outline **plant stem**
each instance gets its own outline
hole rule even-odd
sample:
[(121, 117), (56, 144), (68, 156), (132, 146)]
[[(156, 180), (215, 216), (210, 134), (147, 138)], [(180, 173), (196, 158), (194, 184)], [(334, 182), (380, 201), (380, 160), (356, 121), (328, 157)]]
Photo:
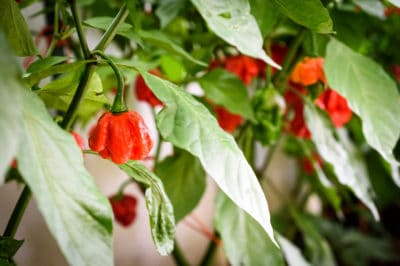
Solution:
[(5, 230), (3, 236), (14, 237), (14, 236), (21, 221), (22, 217), (29, 202), (31, 197), (31, 192), (28, 186), (25, 186), (12, 213)]
[(175, 239), (174, 249), (172, 253), (173, 256), (177, 265), (180, 266), (189, 266), (189, 264), (186, 259), (182, 253), (182, 252), (176, 240)]
[[(154, 161), (154, 165), (158, 163), (160, 155), (162, 146), (162, 138), (159, 132), (160, 131), (157, 131), (158, 137), (158, 141), (155, 154)], [(151, 111), (155, 122), (156, 116), (156, 114), (154, 108), (151, 108)]]
[(129, 14), (126, 4), (123, 4), (121, 8), (109, 27), (106, 31), (105, 33), (96, 47), (95, 50), (99, 50), (103, 51), (109, 44), (112, 41), (116, 34), (118, 26), (123, 23)]
[(80, 20), (76, 3), (76, 0), (70, 0), (71, 10), (74, 21), (76, 28), (80, 44), (81, 44), (82, 49), (84, 58), (87, 59), (88, 59), (91, 57), (90, 50), (89, 50), (85, 35), (84, 34), (81, 21)]
[(53, 53), (59, 38), (58, 35), (59, 37), (59, 5), (57, 0), (55, 3), (54, 9), (54, 13), (53, 32), (53, 37), (50, 45), (47, 52), (46, 57), (51, 56)]
[(113, 113), (117, 113), (126, 112), (128, 109), (125, 104), (124, 99), (124, 81), (120, 71), (113, 61), (106, 55), (101, 51), (100, 50), (96, 50), (91, 54), (96, 55), (98, 55), (104, 59), (110, 66), (113, 70), (115, 74), (117, 81), (117, 89), (116, 96), (115, 96), (111, 110)]
[(202, 260), (200, 264), (199, 265), (203, 266), (207, 266), (212, 265), (212, 263), (214, 259), (215, 254), (218, 246), (215, 241), (210, 241), (207, 249), (205, 255), (204, 255)]
[(277, 73), (272, 80), (276, 88), (282, 88), (283, 85), (286, 80), (292, 65), (294, 63), (298, 49), (304, 37), (306, 31), (305, 28), (301, 28), (298, 32), (293, 41), (288, 51), (284, 61), (282, 65), (282, 70)]

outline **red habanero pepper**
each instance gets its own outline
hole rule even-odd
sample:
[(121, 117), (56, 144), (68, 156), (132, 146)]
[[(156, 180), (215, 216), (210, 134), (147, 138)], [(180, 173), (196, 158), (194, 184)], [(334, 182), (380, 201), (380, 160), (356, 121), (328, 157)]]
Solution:
[(142, 160), (148, 155), (153, 145), (153, 142), (149, 131), (141, 115), (134, 111), (127, 111), (118, 113), (106, 112), (100, 117), (96, 126), (90, 133), (89, 140), (89, 145), (92, 150), (98, 152), (104, 158), (111, 158), (112, 161), (117, 164), (121, 164), (126, 163), (129, 159), (134, 160)]
[(311, 58), (305, 57), (301, 62), (297, 63), (290, 77), (290, 80), (295, 83), (300, 84), (304, 86), (308, 86), (316, 83), (319, 81), (324, 82), (322, 83), (327, 84), (323, 68), (324, 59), (320, 57), (316, 58)]
[(234, 114), (225, 109), (224, 107), (220, 106), (213, 106), (214, 110), (216, 113), (217, 119), (219, 124), (221, 128), (230, 133), (234, 132), (238, 126), (239, 127), (243, 123), (243, 119), (240, 115)]
[(133, 223), (136, 217), (137, 202), (137, 198), (133, 196), (125, 194), (121, 195), (118, 195), (110, 197), (109, 198), (110, 203), (114, 214), (115, 220), (121, 225), (125, 227), (127, 227)]
[(321, 94), (318, 97), (315, 101), (315, 104), (322, 109), (327, 111), (333, 123), (337, 128), (341, 127), (352, 119), (352, 111), (349, 107), (345, 98), (343, 97), (335, 91), (331, 89), (327, 89)]
[[(139, 101), (143, 101), (149, 103), (152, 107), (158, 106), (162, 106), (163, 104), (154, 94), (151, 90), (147, 85), (141, 75), (138, 75), (135, 82), (135, 90), (136, 96)], [(157, 69), (154, 69), (149, 71), (149, 73), (153, 74), (159, 77), (162, 77), (162, 73)]]

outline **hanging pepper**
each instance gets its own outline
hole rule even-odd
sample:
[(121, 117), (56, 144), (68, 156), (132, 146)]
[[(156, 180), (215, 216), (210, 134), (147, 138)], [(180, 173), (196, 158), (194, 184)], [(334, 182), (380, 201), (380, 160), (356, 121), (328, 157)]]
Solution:
[(133, 196), (125, 194), (121, 195), (117, 195), (110, 197), (109, 198), (110, 203), (114, 214), (115, 220), (121, 225), (125, 227), (131, 225), (134, 221), (136, 217), (137, 202), (137, 198)]
[[(151, 90), (146, 84), (142, 76), (138, 75), (136, 79), (135, 86), (135, 90), (136, 96), (139, 101), (143, 101), (148, 103), (153, 107), (158, 106), (162, 106), (163, 104), (154, 94)], [(157, 69), (154, 69), (149, 71), (149, 73), (153, 74), (160, 77), (162, 76), (161, 72)]]

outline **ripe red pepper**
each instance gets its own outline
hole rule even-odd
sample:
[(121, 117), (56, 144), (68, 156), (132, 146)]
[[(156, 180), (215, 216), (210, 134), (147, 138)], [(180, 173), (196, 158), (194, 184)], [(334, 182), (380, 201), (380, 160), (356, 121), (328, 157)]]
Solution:
[(341, 127), (348, 122), (349, 122), (352, 116), (352, 112), (347, 103), (346, 99), (339, 94), (335, 91), (331, 89), (328, 89), (318, 96), (314, 103), (322, 109), (327, 111), (335, 127)]
[(137, 198), (133, 196), (124, 194), (125, 195), (120, 195), (109, 197), (109, 200), (111, 204), (115, 219), (119, 224), (125, 227), (131, 225), (134, 221), (136, 217), (137, 202)]
[(240, 115), (234, 114), (230, 112), (223, 107), (219, 106), (214, 106), (214, 110), (216, 113), (217, 119), (219, 124), (221, 128), (230, 133), (234, 132), (238, 126), (240, 126), (243, 121), (243, 119)]
[(258, 76), (259, 72), (259, 66), (256, 60), (250, 57), (243, 55), (235, 55), (237, 56), (232, 56), (227, 58), (225, 62), (225, 69), (237, 75), (243, 82), (243, 83), (247, 85), (250, 84), (253, 79), (254, 78)]
[[(139, 101), (144, 101), (148, 103), (153, 107), (158, 106), (162, 106), (163, 104), (154, 94), (151, 90), (146, 84), (142, 76), (138, 75), (135, 82), (135, 90), (136, 96)], [(162, 74), (158, 69), (154, 69), (149, 71), (149, 73), (153, 74), (160, 77), (162, 76)]]
[(308, 86), (316, 83), (319, 81), (324, 82), (322, 83), (327, 84), (323, 68), (324, 59), (320, 57), (318, 58), (310, 58), (306, 57), (296, 65), (290, 77), (290, 80), (295, 83), (300, 84), (304, 86)]
[(135, 160), (142, 160), (148, 155), (153, 145), (152, 139), (148, 129), (141, 115), (134, 111), (125, 111), (127, 112), (116, 113), (106, 112), (100, 117), (96, 126), (90, 133), (89, 140), (89, 147), (94, 151), (98, 152), (104, 158), (110, 158), (114, 163), (121, 164), (126, 163), (128, 159)]

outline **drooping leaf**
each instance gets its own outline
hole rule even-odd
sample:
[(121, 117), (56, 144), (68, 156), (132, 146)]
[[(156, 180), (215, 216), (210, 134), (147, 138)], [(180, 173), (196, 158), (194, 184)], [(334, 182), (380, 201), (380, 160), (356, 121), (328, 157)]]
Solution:
[(0, 72), (0, 138), (1, 142), (0, 157), (0, 186), (4, 181), (5, 173), (10, 166), (11, 162), (17, 151), (22, 127), (22, 92), (23, 88), (19, 77), (19, 71), (17, 63), (15, 59), (12, 55), (13, 54), (7, 44), (4, 33), (0, 30), (0, 65), (4, 66)]
[(263, 229), (255, 220), (236, 205), (224, 194), (220, 193), (217, 198), (216, 207), (215, 225), (217, 230), (220, 234), (224, 245), (223, 246), (230, 263), (233, 265), (275, 265), (273, 266), (285, 265), (282, 255), (281, 250), (263, 233)]
[(244, 117), (250, 119), (254, 119), (254, 116), (249, 97), (246, 88), (240, 80), (232, 73), (222, 69), (216, 69), (209, 72), (197, 80), (204, 91), (206, 96), (210, 99), (215, 103), (223, 106), (233, 113), (242, 115)]
[(174, 84), (143, 71), (140, 71), (146, 83), (160, 100), (166, 105), (157, 116), (156, 120), (157, 126), (164, 139), (171, 142), (176, 146), (186, 150), (198, 157), (205, 170), (216, 182), (221, 189), (241, 208), (250, 214), (263, 228), (274, 242), (273, 230), (270, 222), (270, 218), (267, 201), (255, 174), (235, 142), (232, 136), (222, 130), (219, 126), (216, 120), (203, 105), (198, 102), (189, 94)]
[[(383, 68), (370, 59), (353, 51), (337, 40), (333, 39), (329, 43), (327, 49), (327, 54), (324, 67), (329, 86), (346, 98), (352, 111), (361, 117), (362, 123), (362, 129), (367, 142), (371, 146), (375, 149), (391, 164), (397, 168), (399, 164), (395, 159), (392, 152), (399, 138), (400, 132), (400, 97), (395, 83), (383, 69)], [(400, 179), (395, 177), (394, 181), (400, 186)]]
[(290, 18), (295, 22), (308, 28), (314, 31), (321, 33), (332, 33), (332, 28), (333, 24), (328, 11), (322, 4), (320, 0), (309, 0), (305, 1), (301, 0), (273, 0), (278, 7), (281, 12)]
[(252, 57), (261, 59), (272, 66), (273, 66), (279, 69), (281, 68), (267, 55), (263, 49), (263, 39), (255, 18), (251, 15), (249, 2), (246, 0), (235, 1), (225, 0), (213, 1), (215, 0), (191, 0), (206, 22), (212, 31), (228, 43), (235, 46), (242, 53)]
[(362, 10), (371, 15), (377, 17), (381, 19), (385, 18), (385, 16), (384, 11), (385, 7), (380, 1), (376, 0), (353, 0), (355, 4), (361, 8)]
[(19, 56), (27, 56), (31, 55), (38, 54), (35, 44), (33, 42), (32, 37), (24, 18), (19, 9), (17, 2), (13, 0), (0, 0), (0, 26), (4, 32), (7, 40), (10, 46), (14, 49), (15, 53)]
[(305, 110), (305, 114), (307, 125), (310, 130), (312, 135), (312, 139), (316, 145), (318, 152), (324, 160), (333, 165), (335, 174), (341, 184), (348, 186), (355, 194), (370, 210), (375, 218), (375, 219), (379, 220), (379, 215), (372, 198), (373, 198), (373, 194), (369, 180), (367, 170), (364, 162), (354, 146), (348, 138), (345, 131), (339, 131), (340, 140), (336, 140), (332, 129), (330, 129), (328, 122), (318, 111), (315, 106), (307, 103)]
[(69, 57), (61, 56), (50, 56), (43, 59), (36, 60), (36, 61), (29, 65), (28, 69), (25, 71), (28, 73), (39, 72), (43, 70), (47, 69), (52, 66), (66, 61), (68, 58)]
[(161, 179), (151, 172), (143, 165), (135, 161), (130, 160), (125, 164), (119, 165), (120, 168), (133, 178), (142, 183), (147, 187), (145, 194), (147, 208), (149, 213), (151, 230), (152, 237), (158, 251), (162, 255), (167, 255), (172, 252), (174, 246), (175, 228), (175, 223), (173, 207), (164, 189)]
[(302, 232), (306, 247), (308, 253), (311, 260), (312, 265), (327, 266), (337, 266), (333, 253), (329, 244), (323, 236), (319, 232), (308, 218), (307, 216), (300, 213), (296, 210), (292, 209), (290, 211), (293, 218), (296, 224)]
[(156, 10), (155, 13), (160, 20), (161, 26), (161, 28), (163, 28), (169, 24), (179, 13), (179, 11), (183, 8), (185, 4), (185, 0), (161, 0), (160, 2), (159, 0), (159, 5)]
[(277, 234), (277, 240), (279, 244), (280, 245), (284, 256), (287, 262), (288, 266), (309, 266), (311, 265), (303, 256), (300, 249), (287, 239), (281, 235)]
[(277, 8), (274, 2), (274, 0), (249, 0), (249, 1), (251, 8), (251, 13), (254, 17), (256, 20), (261, 32), (262, 36), (266, 36), (266, 34), (270, 32), (277, 21), (279, 16), (280, 12), (278, 12)]
[(24, 242), (23, 240), (18, 240), (11, 238), (13, 237), (8, 237), (0, 236), (0, 258), (5, 259), (9, 259), (13, 258), (15, 254)]
[[(47, 107), (63, 111), (67, 110), (77, 88), (79, 83), (82, 71), (79, 68), (78, 70), (67, 74), (47, 84), (37, 92), (45, 103)], [(84, 120), (89, 119), (97, 111), (105, 105), (110, 103), (103, 93), (102, 88), (102, 83), (99, 75), (95, 72), (91, 77), (88, 86), (87, 91), (79, 107), (77, 114)]]
[(39, 209), (68, 262), (72, 265), (113, 265), (112, 228), (112, 212), (106, 197), (100, 193), (94, 183), (92, 178), (83, 165), (83, 156), (72, 135), (64, 131), (55, 124), (37, 95), (29, 91), (24, 91), (24, 100), (23, 117), (24, 128), (17, 156), (18, 168), (26, 182), (32, 191)]
[(164, 33), (160, 31), (152, 30), (145, 31), (141, 30), (138, 34), (146, 43), (150, 43), (163, 49), (164, 49), (169, 52), (174, 53), (191, 62), (202, 66), (207, 66), (207, 64), (203, 62), (198, 60), (191, 55), (187, 52), (180, 46), (176, 44)]
[(164, 185), (165, 190), (171, 201), (174, 207), (175, 221), (180, 221), (196, 207), (200, 200), (205, 190), (206, 184), (206, 175), (198, 159), (182, 149), (178, 151), (175, 151), (174, 155), (166, 158), (161, 162), (156, 165), (155, 172), (160, 178)]

